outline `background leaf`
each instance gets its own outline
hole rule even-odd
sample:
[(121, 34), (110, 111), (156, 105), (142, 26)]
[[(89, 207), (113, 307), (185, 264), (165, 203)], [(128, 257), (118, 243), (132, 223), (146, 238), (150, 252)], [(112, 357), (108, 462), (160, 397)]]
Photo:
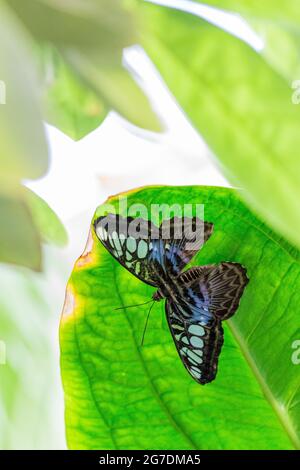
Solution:
[[(209, 0), (204, 3), (234, 13), (240, 13), (261, 37), (265, 44), (260, 53), (270, 64), (290, 82), (298, 77), (300, 72), (299, 50), (300, 44), (300, 23), (299, 6), (296, 0), (276, 0), (275, 2), (271, 0), (260, 2), (257, 0), (249, 2), (242, 0)], [(200, 0), (195, 0), (201, 4)]]
[[(151, 187), (122, 194), (121, 201), (129, 207), (134, 203), (145, 204), (149, 211), (151, 204), (204, 204), (205, 219), (214, 223), (214, 233), (192, 264), (217, 263), (224, 260), (239, 262), (246, 266), (250, 281), (243, 296), (238, 312), (226, 325), (224, 346), (220, 359), (218, 376), (214, 382), (203, 387), (192, 380), (178, 358), (165, 318), (163, 302), (155, 305), (146, 336), (144, 348), (139, 345), (148, 308), (113, 310), (117, 307), (143, 302), (149, 299), (154, 289), (144, 284), (129, 273), (111, 257), (94, 235), (90, 236), (85, 252), (77, 261), (68, 285), (60, 332), (62, 372), (66, 404), (67, 441), (70, 448), (79, 449), (287, 449), (300, 447), (300, 396), (298, 367), (292, 363), (292, 342), (300, 336), (298, 310), (300, 286), (299, 252), (282, 240), (256, 218), (238, 198), (236, 191), (228, 189), (203, 187)], [(107, 200), (119, 210), (119, 200), (117, 196)], [(97, 208), (95, 217), (106, 212), (108, 205)]]
[[(52, 0), (46, 2), (39, 0), (30, 0), (25, 3), (19, 0), (10, 0), (9, 4), (16, 14), (21, 20), (40, 46), (53, 45), (65, 62), (65, 67), (60, 64), (60, 70), (56, 70), (55, 91), (51, 88), (48, 98), (48, 104), (46, 115), (51, 122), (70, 135), (81, 136), (90, 132), (95, 128), (96, 118), (87, 120), (85, 111), (80, 114), (75, 104), (80, 89), (80, 97), (84, 104), (90, 101), (91, 97), (96, 94), (98, 100), (92, 99), (98, 109), (98, 124), (112, 108), (136, 125), (156, 131), (162, 128), (148, 100), (133, 79), (122, 66), (122, 52), (125, 47), (131, 45), (137, 41), (137, 35), (134, 15), (126, 6), (126, 2), (119, 0), (112, 1), (106, 0), (87, 0), (71, 1), (62, 3)], [(60, 99), (66, 87), (65, 79), (73, 86), (68, 88), (68, 99), (69, 107), (65, 108), (62, 116)], [(66, 121), (74, 119), (74, 109), (84, 122), (79, 122), (79, 130), (72, 129)]]
[(10, 192), (0, 193), (0, 214), (1, 218), (0, 247), (0, 262), (12, 263), (31, 268), (37, 270), (41, 270), (41, 242), (52, 243), (61, 246), (67, 243), (67, 234), (60, 220), (44, 200), (28, 189), (20, 185), (12, 187)]
[(34, 223), (38, 229), (40, 237), (43, 242), (49, 243), (60, 246), (64, 246), (67, 242), (67, 235), (66, 230), (58, 217), (45, 201), (32, 191), (26, 188), (25, 193), (25, 199), (30, 209)]
[(79, 140), (101, 124), (108, 112), (107, 107), (92, 90), (88, 87), (77, 77), (55, 49), (50, 46), (39, 47), (37, 55), (41, 64), (40, 68), (43, 85), (43, 96), (45, 119), (51, 124), (57, 127), (74, 140)]
[(0, 182), (3, 191), (4, 179), (9, 186), (11, 182), (19, 182), (21, 178), (35, 179), (41, 176), (45, 173), (48, 163), (47, 146), (39, 108), (37, 92), (37, 78), (34, 73), (33, 61), (30, 55), (31, 43), (21, 25), (8, 10), (1, 0), (0, 5), (0, 39), (1, 43), (0, 54), (0, 79), (4, 85), (5, 103), (0, 103), (0, 154), (1, 176)]
[(280, 74), (262, 57), (245, 43), (192, 15), (153, 5), (140, 3), (140, 12), (143, 19), (141, 28), (144, 32), (144, 45), (176, 98), (222, 164), (224, 173), (228, 176), (233, 184), (244, 189), (243, 197), (270, 225), (299, 247), (300, 243), (300, 225), (298, 213), (300, 162), (297, 149), (300, 144), (299, 122), (300, 108), (292, 103), (292, 90), (285, 77)]
[(33, 222), (31, 213), (22, 196), (22, 188), (19, 186), (19, 195), (14, 194), (13, 196), (1, 195), (0, 200), (1, 232), (0, 233), (0, 261), (26, 266), (36, 270), (41, 269), (41, 253), (39, 233)]

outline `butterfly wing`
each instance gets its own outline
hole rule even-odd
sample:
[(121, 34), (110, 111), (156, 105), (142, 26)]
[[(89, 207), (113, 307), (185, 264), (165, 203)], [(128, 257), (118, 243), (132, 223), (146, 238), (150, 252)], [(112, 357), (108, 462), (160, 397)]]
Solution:
[(160, 226), (160, 237), (163, 241), (165, 250), (164, 263), (171, 276), (178, 275), (196, 254), (210, 237), (213, 231), (213, 224), (209, 222), (205, 222), (196, 217), (190, 218), (186, 217), (182, 218), (178, 217), (172, 217), (174, 218), (164, 220)]
[(243, 292), (249, 280), (246, 274), (246, 270), (240, 263), (227, 262), (223, 262), (217, 265), (211, 265), (194, 267), (181, 274), (178, 278), (178, 282), (183, 290), (182, 300), (190, 304), (193, 315), (197, 316), (199, 315), (206, 319), (213, 318), (225, 320), (231, 317), (237, 310)]
[(237, 309), (244, 289), (248, 281), (245, 268), (237, 263), (224, 263), (217, 265), (195, 267), (188, 270), (178, 276), (178, 291), (177, 302), (171, 301), (166, 301), (166, 312), (172, 336), (180, 356), (185, 366), (190, 373), (199, 383), (204, 384), (210, 382), (215, 378), (217, 371), (218, 359), (223, 342), (223, 332), (221, 321), (230, 318)]
[(125, 218), (119, 215), (110, 214), (98, 218), (94, 222), (94, 228), (98, 238), (110, 253), (116, 259), (128, 270), (142, 281), (156, 287), (168, 282), (168, 278), (176, 276), (197, 252), (212, 233), (213, 224), (204, 222), (197, 218), (174, 218), (163, 221), (159, 228), (151, 222), (140, 218), (136, 219), (129, 217)]
[[(218, 359), (223, 343), (223, 329), (220, 321), (214, 321), (209, 328), (201, 321), (193, 320), (191, 313), (188, 308), (183, 304), (179, 310), (178, 305), (166, 300), (166, 311), (168, 322), (176, 348), (184, 365), (193, 378), (199, 383), (203, 385), (213, 381), (216, 375), (218, 363)], [(183, 317), (183, 310), (185, 314)]]
[(119, 215), (111, 214), (107, 214), (109, 215), (100, 217), (94, 221), (94, 227), (97, 237), (114, 258), (124, 267), (142, 281), (152, 286), (157, 287), (157, 275), (155, 270), (157, 262), (153, 262), (151, 255), (153, 248), (151, 241), (151, 237), (158, 233), (159, 229), (149, 221), (142, 219), (134, 219), (130, 217), (125, 218)]

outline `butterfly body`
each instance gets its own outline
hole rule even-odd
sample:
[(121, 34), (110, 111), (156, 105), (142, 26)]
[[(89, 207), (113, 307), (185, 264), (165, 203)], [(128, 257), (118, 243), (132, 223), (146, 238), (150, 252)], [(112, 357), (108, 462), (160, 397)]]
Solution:
[[(214, 225), (195, 218), (185, 219), (175, 217), (164, 222), (158, 227), (148, 221), (141, 219), (124, 218), (118, 215), (109, 214), (95, 220), (94, 224), (95, 232), (104, 246), (120, 264), (141, 280), (157, 289), (152, 296), (153, 301), (165, 300), (166, 317), (177, 350), (184, 365), (193, 378), (202, 385), (213, 381), (217, 372), (218, 360), (223, 343), (223, 335), (222, 321), (231, 317), (238, 307), (240, 298), (248, 281), (245, 268), (238, 263), (223, 262), (217, 265), (198, 266), (182, 271), (187, 264), (211, 235)], [(133, 234), (128, 231), (128, 224), (139, 225), (139, 231)], [(187, 226), (187, 230), (180, 234), (178, 229)]]

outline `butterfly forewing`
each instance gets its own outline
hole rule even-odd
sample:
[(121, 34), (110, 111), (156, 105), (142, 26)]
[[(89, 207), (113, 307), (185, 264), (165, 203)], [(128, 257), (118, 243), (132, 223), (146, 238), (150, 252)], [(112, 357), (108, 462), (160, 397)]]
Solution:
[(114, 258), (129, 271), (144, 282), (157, 288), (157, 282), (153, 264), (151, 260), (150, 254), (152, 250), (151, 236), (155, 231), (155, 227), (151, 222), (140, 219), (124, 218), (118, 215), (108, 214), (95, 220), (94, 225), (95, 231), (97, 236), (101, 242)]
[(213, 231), (213, 224), (209, 222), (205, 222), (196, 217), (190, 218), (185, 217), (185, 218), (174, 217), (171, 219), (164, 220), (160, 226), (160, 238), (164, 241), (165, 253), (165, 264), (171, 276), (179, 274), (182, 270), (198, 252), (211, 235)]
[(178, 275), (181, 271), (202, 246), (210, 236), (213, 230), (213, 224), (204, 222), (197, 218), (183, 218), (175, 217), (163, 221), (159, 227), (150, 221), (112, 214), (97, 218), (94, 222), (95, 231), (98, 237), (107, 250), (127, 269), (141, 280), (153, 286), (158, 286), (159, 278)]

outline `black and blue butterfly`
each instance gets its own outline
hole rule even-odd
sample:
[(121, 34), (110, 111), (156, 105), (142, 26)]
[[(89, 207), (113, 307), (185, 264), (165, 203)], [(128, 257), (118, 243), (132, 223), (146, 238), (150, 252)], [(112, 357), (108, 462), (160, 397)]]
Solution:
[[(159, 227), (149, 221), (111, 214), (96, 219), (93, 224), (97, 236), (103, 245), (117, 261), (140, 280), (157, 289), (152, 298), (155, 302), (166, 298), (165, 307), (167, 319), (173, 339), (182, 362), (193, 378), (200, 384), (210, 383), (216, 376), (219, 356), (223, 343), (223, 334), (222, 321), (232, 317), (238, 308), (240, 299), (248, 282), (246, 270), (241, 264), (232, 262), (222, 262), (216, 265), (198, 266), (182, 271), (213, 233), (213, 224), (209, 222), (202, 222), (197, 217), (189, 218), (174, 217), (163, 221)], [(138, 228), (133, 235), (129, 233), (128, 228), (132, 224)]]

